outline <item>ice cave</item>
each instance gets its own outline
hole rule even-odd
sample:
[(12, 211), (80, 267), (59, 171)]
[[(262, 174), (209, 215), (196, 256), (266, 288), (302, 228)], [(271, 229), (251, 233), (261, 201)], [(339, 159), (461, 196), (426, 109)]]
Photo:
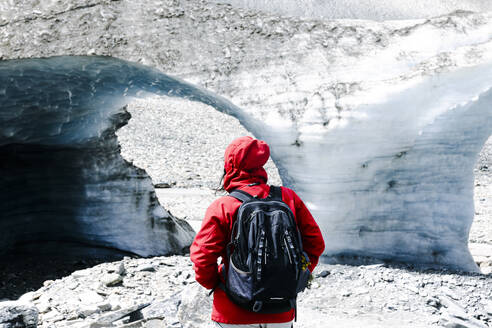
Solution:
[(442, 265), (469, 271), (478, 270), (467, 248), (469, 230), (473, 219), (473, 170), (477, 156), (492, 131), (491, 89), (492, 65), (484, 64), (426, 77), (382, 92), (370, 102), (352, 109), (349, 116), (328, 119), (309, 109), (295, 127), (274, 119), (259, 120), (226, 99), (142, 65), (108, 57), (61, 56), (44, 59), (9, 60), (0, 62), (0, 145), (1, 167), (0, 248), (4, 253), (13, 249), (63, 243), (81, 248), (98, 248), (145, 256), (185, 252), (193, 237), (193, 231), (186, 222), (170, 215), (157, 201), (151, 181), (147, 174), (121, 157), (115, 131), (129, 120), (125, 105), (133, 99), (153, 94), (172, 96), (202, 102), (239, 119), (246, 128), (269, 143), (284, 184), (296, 189), (319, 220), (327, 245), (325, 255), (332, 258), (356, 255), (389, 260)]

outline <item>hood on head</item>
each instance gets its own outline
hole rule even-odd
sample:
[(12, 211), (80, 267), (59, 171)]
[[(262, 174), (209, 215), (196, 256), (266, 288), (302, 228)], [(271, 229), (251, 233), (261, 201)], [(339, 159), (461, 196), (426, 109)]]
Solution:
[(254, 139), (248, 136), (240, 137), (232, 141), (226, 149), (224, 156), (224, 164), (225, 174), (223, 184), (225, 190), (230, 191), (241, 186), (252, 183), (266, 183), (268, 178), (267, 174), (263, 167), (268, 160), (270, 153), (269, 147), (267, 143), (261, 140)]

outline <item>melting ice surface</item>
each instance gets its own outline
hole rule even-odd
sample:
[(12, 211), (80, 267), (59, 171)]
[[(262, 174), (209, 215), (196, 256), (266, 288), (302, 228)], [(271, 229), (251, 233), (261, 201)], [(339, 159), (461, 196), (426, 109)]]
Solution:
[[(273, 158), (279, 168), (284, 184), (295, 189), (307, 203), (321, 226), (326, 242), (326, 255), (358, 255), (419, 263), (433, 263), (473, 271), (476, 267), (467, 248), (468, 232), (473, 219), (473, 166), (482, 146), (492, 131), (492, 64), (485, 64), (425, 78), (391, 93), (381, 102), (354, 108), (350, 120), (329, 130), (318, 130), (316, 119), (299, 131), (273, 122), (259, 122), (239, 108), (223, 98), (147, 67), (107, 57), (55, 57), (0, 62), (0, 147), (15, 144), (23, 144), (87, 148), (95, 140), (104, 143), (108, 130), (115, 129), (122, 123), (114, 118), (124, 112), (123, 106), (134, 97), (141, 97), (150, 93), (180, 97), (205, 103), (236, 117), (259, 138), (265, 139), (271, 145)], [(76, 225), (88, 242), (100, 243), (140, 254), (149, 255), (162, 252), (155, 237), (155, 225), (146, 223), (146, 216), (163, 216), (161, 207), (153, 208), (152, 213), (135, 210), (129, 214), (142, 219), (126, 220), (131, 228), (113, 231), (122, 224), (113, 218), (115, 199), (111, 197), (112, 188), (101, 188), (96, 184), (97, 188), (86, 186), (85, 190), (95, 193), (106, 192), (103, 204), (92, 202), (93, 215), (88, 217), (85, 202), (77, 202), (76, 221), (88, 223)], [(139, 226), (144, 221), (148, 229), (137, 237), (150, 240), (145, 247), (133, 241)], [(23, 238), (36, 238), (34, 232), (1, 239), (8, 246)], [(94, 164), (88, 169), (92, 176), (108, 171), (107, 167)], [(13, 215), (2, 214), (0, 226), (10, 227)], [(190, 235), (182, 232), (176, 239), (189, 244)], [(101, 217), (107, 217), (107, 224), (98, 226)], [(128, 197), (120, 201), (136, 202)], [(126, 187), (126, 197), (133, 189)], [(59, 233), (69, 235), (64, 228)], [(115, 171), (120, 168), (110, 163)]]

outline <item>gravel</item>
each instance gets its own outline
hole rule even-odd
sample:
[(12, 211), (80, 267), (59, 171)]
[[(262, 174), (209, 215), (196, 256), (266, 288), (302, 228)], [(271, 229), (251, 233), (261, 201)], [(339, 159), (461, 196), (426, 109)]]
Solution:
[(492, 137), (490, 137), (484, 146), (480, 154), (475, 167), (475, 186), (474, 190), (475, 212), (475, 216), (470, 233), (470, 242), (487, 244), (492, 245)]
[[(357, 266), (321, 264), (316, 268), (311, 288), (300, 294), (298, 302), (299, 313), (296, 328), (319, 327), (320, 321), (335, 327), (351, 327), (364, 325), (364, 327), (425, 327), (448, 326), (458, 320), (466, 326), (490, 327), (492, 323), (491, 305), (492, 276), (451, 272), (444, 270), (420, 269), (412, 266), (379, 264)], [(211, 300), (207, 291), (195, 282), (191, 262), (186, 255), (145, 259), (126, 258), (121, 261), (100, 264), (91, 268), (77, 271), (63, 278), (48, 282), (41, 288), (22, 297), (23, 302), (35, 305), (39, 311), (39, 327), (89, 327), (103, 324), (126, 327), (131, 324), (135, 327), (150, 327), (156, 324), (167, 327), (212, 327), (210, 320)], [(104, 279), (107, 275), (119, 275), (121, 282), (115, 285), (107, 285)], [(141, 270), (151, 267), (155, 270)]]
[[(127, 110), (132, 116), (129, 124), (120, 129), (117, 133), (122, 149), (123, 157), (137, 166), (146, 170), (153, 180), (154, 184), (165, 184), (174, 188), (192, 188), (213, 189), (218, 187), (223, 171), (223, 155), (226, 147), (235, 138), (246, 135), (253, 136), (236, 119), (202, 103), (193, 102), (182, 99), (165, 97), (151, 97), (143, 99), (137, 99), (129, 105)], [(281, 184), (278, 172), (273, 162), (270, 159), (266, 166), (271, 184)]]

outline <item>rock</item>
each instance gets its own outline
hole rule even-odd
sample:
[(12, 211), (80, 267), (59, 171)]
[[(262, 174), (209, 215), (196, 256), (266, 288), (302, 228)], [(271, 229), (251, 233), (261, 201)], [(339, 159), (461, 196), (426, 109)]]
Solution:
[(120, 274), (114, 273), (107, 273), (109, 274), (105, 274), (101, 279), (101, 283), (108, 287), (114, 286), (122, 282), (123, 280), (122, 276)]
[(179, 302), (180, 302), (179, 295), (173, 297), (162, 301), (154, 302), (147, 307), (141, 311), (143, 318), (148, 320), (153, 319), (166, 319), (166, 322), (172, 321), (176, 321), (177, 319), (176, 315), (178, 310)]
[(410, 291), (411, 291), (416, 294), (419, 294), (420, 290), (415, 286), (411, 284), (406, 284), (405, 287), (407, 289)]
[(91, 274), (91, 273), (90, 269), (82, 269), (84, 270), (79, 270), (72, 273), (71, 276), (74, 278), (82, 278), (87, 276)]
[(143, 320), (139, 320), (137, 321), (133, 321), (126, 324), (120, 325), (118, 325), (118, 327), (125, 328), (133, 328), (146, 327), (144, 326), (144, 322)]
[(38, 297), (40, 297), (34, 292), (28, 292), (19, 297), (18, 302), (23, 303), (29, 303), (33, 301)]
[(42, 320), (42, 321), (46, 321), (55, 322), (63, 320), (65, 317), (58, 311), (53, 309), (45, 314), (41, 314), (40, 316)]
[(112, 323), (125, 317), (130, 316), (135, 313), (139, 313), (140, 314), (143, 309), (149, 306), (149, 303), (142, 303), (136, 305), (119, 310), (106, 314), (98, 318), (89, 325), (90, 328), (95, 328), (112, 326)]
[(484, 303), (484, 310), (488, 315), (492, 317), (492, 300), (489, 300)]
[(47, 280), (43, 282), (43, 286), (47, 287), (48, 286), (52, 284), (53, 282), (53, 280)]
[(80, 284), (76, 281), (72, 281), (74, 282), (67, 284), (67, 288), (71, 290), (75, 290), (79, 285)]
[(169, 183), (166, 182), (160, 183), (155, 184), (154, 187), (157, 188), (171, 188), (176, 185), (176, 181), (173, 181)]
[(444, 327), (449, 328), (487, 328), (489, 327), (485, 324), (473, 318), (464, 318), (448, 317), (443, 319), (444, 323), (445, 321)]
[(451, 316), (463, 319), (468, 317), (467, 311), (459, 304), (450, 298), (446, 296), (439, 296), (439, 299), (442, 305), (446, 308), (448, 312)]
[(204, 288), (197, 284), (192, 284), (184, 288), (181, 294), (181, 303), (179, 307), (177, 315), (180, 323), (193, 322), (198, 326), (201, 327), (205, 326), (210, 320), (212, 305), (212, 301), (207, 292)]
[(434, 297), (431, 297), (426, 300), (426, 304), (433, 307), (438, 309), (442, 306), (440, 301), (439, 299)]
[(317, 276), (318, 277), (324, 278), (328, 276), (329, 274), (330, 276), (330, 272), (328, 270), (324, 270), (320, 272)]
[(354, 290), (354, 295), (358, 296), (361, 295), (369, 294), (370, 290), (364, 287), (359, 287)]
[(147, 321), (146, 320), (144, 327), (147, 328), (160, 328), (165, 327), (165, 322), (164, 320), (156, 319), (152, 319)]
[(44, 313), (48, 312), (51, 308), (49, 296), (43, 295), (39, 298), (39, 300), (36, 304), (37, 310), (38, 308), (39, 313)]
[(124, 264), (124, 263), (125, 262), (121, 261), (118, 267), (117, 273), (122, 276), (126, 274), (126, 270)]
[(72, 320), (64, 322), (64, 326), (72, 328), (87, 328), (87, 322), (83, 319), (79, 319), (75, 320)]
[(99, 312), (99, 307), (95, 305), (87, 305), (81, 308), (80, 308), (78, 312), (79, 316), (84, 317), (88, 317), (93, 314)]
[(5, 328), (33, 328), (37, 327), (38, 317), (38, 311), (36, 307), (22, 302), (14, 301), (9, 301), (5, 302), (0, 302), (0, 327)]
[(88, 291), (82, 293), (78, 296), (80, 300), (83, 305), (89, 305), (103, 302), (104, 300), (105, 299), (96, 292), (92, 291)]
[(384, 281), (388, 282), (392, 282), (394, 281), (394, 277), (388, 272), (383, 272), (382, 277), (381, 275), (381, 280)]
[(108, 311), (112, 309), (112, 305), (108, 302), (102, 302), (104, 303), (97, 304), (97, 307), (100, 309), (98, 310), (105, 312), (103, 311)]
[(447, 296), (454, 300), (461, 300), (461, 297), (457, 295), (454, 291), (448, 288), (444, 287), (442, 289), (441, 287), (441, 292)]
[(444, 327), (449, 328), (470, 328), (471, 326), (466, 323), (466, 321), (456, 318), (450, 318), (444, 326)]
[(489, 259), (480, 263), (480, 269), (483, 274), (487, 275), (492, 273), (492, 259), (491, 261), (489, 257)]
[(140, 264), (136, 269), (136, 271), (140, 271), (155, 272), (155, 267), (151, 264)]

